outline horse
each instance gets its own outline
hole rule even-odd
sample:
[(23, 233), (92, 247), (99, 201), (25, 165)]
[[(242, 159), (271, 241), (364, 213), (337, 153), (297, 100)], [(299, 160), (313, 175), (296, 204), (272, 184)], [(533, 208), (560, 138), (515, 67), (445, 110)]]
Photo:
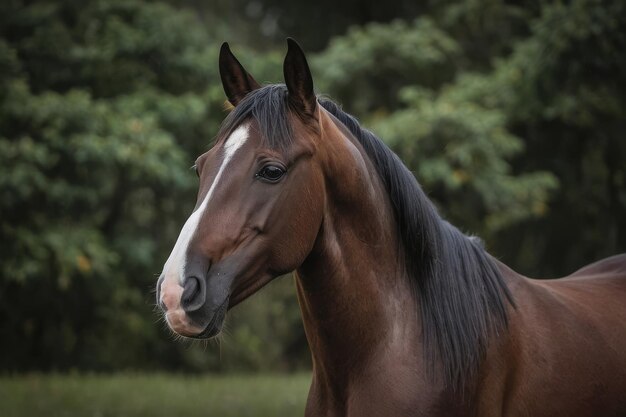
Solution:
[(626, 416), (626, 253), (602, 260), (561, 279), (535, 280), (522, 276), (489, 254), (479, 240), (469, 237), (443, 219), (404, 163), (378, 138), (331, 100), (314, 94), (312, 77), (304, 51), (290, 38), (283, 68), (285, 84), (260, 85), (244, 68), (224, 42), (219, 55), (219, 70), (226, 97), (233, 107), (223, 123), (213, 147), (196, 160), (195, 168), (200, 179), (196, 208), (185, 223), (157, 283), (157, 301), (171, 330), (188, 338), (211, 338), (220, 332), (226, 313), (275, 278), (294, 270), (299, 305), (312, 358), (313, 374), (305, 412), (306, 416)]

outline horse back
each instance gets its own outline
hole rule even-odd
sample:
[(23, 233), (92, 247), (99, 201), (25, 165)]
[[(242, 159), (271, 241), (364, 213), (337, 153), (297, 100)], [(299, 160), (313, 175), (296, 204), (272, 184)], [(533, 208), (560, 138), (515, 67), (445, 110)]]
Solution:
[(626, 416), (626, 303), (626, 254), (605, 259), (585, 267), (562, 279), (543, 280), (515, 279), (512, 291), (516, 306), (511, 310), (510, 342), (504, 351), (506, 359), (503, 365), (507, 370), (503, 392), (502, 415), (565, 416)]
[[(580, 321), (593, 323), (597, 328), (617, 329), (623, 329), (626, 324), (626, 254), (619, 254), (590, 264), (561, 279), (534, 281), (537, 286), (541, 287), (551, 295), (553, 310), (565, 310)], [(620, 340), (626, 342), (626, 332), (618, 333)]]
[[(535, 291), (536, 301), (545, 315), (542, 319), (549, 320), (566, 331), (571, 339), (580, 338), (595, 344), (595, 348), (602, 352), (603, 346), (617, 350), (626, 367), (626, 254), (621, 254), (595, 262), (580, 269), (572, 274), (560, 279), (532, 281)], [(608, 351), (604, 353), (610, 356)]]
[(626, 253), (616, 255), (603, 259), (581, 268), (565, 278), (579, 278), (608, 277), (606, 276), (613, 277), (618, 280), (626, 280)]

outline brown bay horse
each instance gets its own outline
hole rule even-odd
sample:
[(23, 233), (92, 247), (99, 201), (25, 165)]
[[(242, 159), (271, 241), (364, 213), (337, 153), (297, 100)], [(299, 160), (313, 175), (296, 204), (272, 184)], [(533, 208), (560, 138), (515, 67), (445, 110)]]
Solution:
[(221, 128), (215, 146), (195, 161), (200, 182), (196, 207), (184, 226), (157, 284), (157, 299), (172, 330), (189, 338), (209, 338), (220, 332), (226, 312), (278, 276), (295, 270), (299, 303), (313, 361), (313, 377), (305, 415), (309, 416), (626, 416), (626, 254), (593, 263), (565, 279), (538, 281), (521, 276), (488, 254), (477, 239), (470, 238), (442, 219), (409, 170), (381, 141), (331, 101), (314, 96), (312, 76), (301, 48), (291, 39), (284, 65), (285, 85), (259, 86), (224, 44), (219, 58), (220, 72), (227, 97), (234, 107)]

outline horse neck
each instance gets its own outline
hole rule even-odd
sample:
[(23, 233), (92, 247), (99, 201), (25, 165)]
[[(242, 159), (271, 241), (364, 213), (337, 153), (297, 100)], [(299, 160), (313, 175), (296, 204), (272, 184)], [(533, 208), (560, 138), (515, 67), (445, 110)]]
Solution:
[(305, 329), (312, 354), (316, 379), (336, 394), (347, 387), (351, 379), (366, 371), (377, 355), (389, 357), (401, 352), (408, 358), (419, 358), (419, 320), (418, 311), (407, 277), (393, 214), (384, 188), (375, 170), (354, 138), (350, 139), (333, 124), (327, 123), (322, 130), (332, 145), (326, 147), (324, 167), (335, 170), (330, 175), (338, 180), (328, 182), (325, 216), (314, 249), (297, 272), (297, 285)]

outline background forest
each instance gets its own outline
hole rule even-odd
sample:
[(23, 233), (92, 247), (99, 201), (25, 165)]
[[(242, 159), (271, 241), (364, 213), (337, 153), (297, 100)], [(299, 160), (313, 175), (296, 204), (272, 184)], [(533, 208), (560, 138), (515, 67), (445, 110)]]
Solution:
[(547, 278), (561, 276), (599, 258), (626, 250), (626, 1), (574, 0), (567, 1), (435, 0), (423, 2), (251, 0), (186, 1), (92, 0), (5, 0), (0, 3), (0, 335), (0, 372), (169, 370), (199, 372), (307, 370), (309, 359), (291, 276), (281, 278), (232, 312), (220, 342), (194, 343), (175, 342), (153, 307), (153, 289), (157, 276), (195, 202), (197, 179), (190, 166), (210, 145), (226, 113), (216, 62), (219, 46), (225, 40), (258, 81), (281, 82), (286, 35), (296, 38), (309, 54), (317, 91), (329, 95), (386, 141), (400, 155), (447, 218), (463, 230), (483, 237), (490, 252), (523, 274)]

